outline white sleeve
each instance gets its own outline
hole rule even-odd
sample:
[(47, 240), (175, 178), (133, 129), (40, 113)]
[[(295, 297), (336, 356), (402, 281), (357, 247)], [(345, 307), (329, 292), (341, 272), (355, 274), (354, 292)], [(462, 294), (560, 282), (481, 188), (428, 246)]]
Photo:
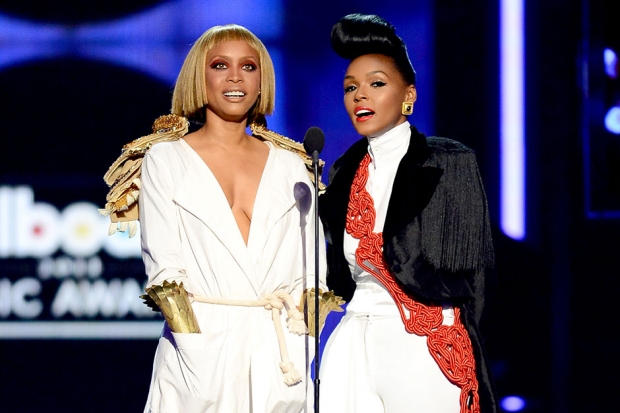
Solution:
[(147, 288), (153, 285), (160, 284), (165, 280), (183, 282), (187, 289), (191, 288), (187, 283), (180, 236), (179, 221), (177, 215), (177, 209), (173, 200), (174, 190), (170, 165), (159, 157), (154, 156), (151, 149), (146, 155), (141, 166), (141, 186), (139, 198), (139, 212), (141, 235), (142, 256), (148, 278)]

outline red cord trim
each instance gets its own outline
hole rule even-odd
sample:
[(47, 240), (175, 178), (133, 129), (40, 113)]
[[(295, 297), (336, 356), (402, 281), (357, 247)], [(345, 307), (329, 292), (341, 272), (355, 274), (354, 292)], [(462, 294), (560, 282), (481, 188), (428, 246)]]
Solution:
[(389, 270), (383, 256), (383, 240), (382, 233), (373, 233), (376, 216), (373, 199), (365, 189), (368, 178), (368, 167), (370, 163), (370, 156), (366, 154), (357, 171), (351, 188), (346, 223), (346, 232), (360, 241), (356, 253), (356, 261), (359, 266), (374, 276), (384, 285), (396, 303), (407, 332), (427, 337), (429, 351), (448, 380), (461, 388), (460, 403), (460, 413), (480, 413), (477, 377), (471, 340), (461, 321), (460, 308), (454, 307), (455, 319), (453, 326), (443, 325), (442, 307), (435, 305), (428, 306), (418, 302), (405, 293)]

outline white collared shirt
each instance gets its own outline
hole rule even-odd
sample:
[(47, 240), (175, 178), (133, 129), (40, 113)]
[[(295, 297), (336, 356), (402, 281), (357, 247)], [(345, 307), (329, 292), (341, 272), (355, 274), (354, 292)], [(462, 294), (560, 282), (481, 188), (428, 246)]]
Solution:
[[(376, 215), (374, 232), (382, 232), (385, 221), (393, 184), (400, 162), (408, 150), (411, 135), (409, 122), (405, 121), (384, 134), (373, 138), (369, 138), (368, 152), (371, 157), (371, 162), (368, 167), (369, 177), (366, 185), (366, 189), (373, 199)], [(344, 253), (353, 277), (357, 285), (355, 295), (347, 307), (347, 313), (398, 316), (399, 312), (390, 294), (376, 278), (358, 266), (354, 255), (360, 241), (347, 233), (345, 228), (344, 241)]]

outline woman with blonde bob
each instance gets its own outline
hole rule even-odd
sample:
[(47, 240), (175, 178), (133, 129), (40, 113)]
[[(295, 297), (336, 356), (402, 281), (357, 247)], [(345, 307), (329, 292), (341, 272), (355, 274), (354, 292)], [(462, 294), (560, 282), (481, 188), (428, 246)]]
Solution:
[(229, 41), (243, 41), (256, 52), (260, 66), (260, 83), (259, 96), (248, 118), (249, 124), (262, 116), (273, 112), (275, 100), (275, 76), (273, 64), (269, 54), (263, 43), (253, 34), (242, 26), (234, 25), (213, 27), (204, 33), (194, 44), (185, 60), (177, 80), (172, 99), (172, 113), (204, 123), (205, 117), (204, 110), (208, 102), (206, 78), (207, 64), (205, 57), (209, 51), (219, 44)]
[[(172, 116), (187, 127), (187, 119), (203, 124), (199, 129), (179, 139), (158, 143), (148, 150), (142, 164), (139, 204), (143, 257), (148, 278), (147, 290), (167, 319), (156, 353), (146, 412), (254, 412), (303, 412), (313, 403), (307, 399), (313, 344), (297, 306), (305, 289), (315, 283), (310, 263), (314, 263), (313, 187), (301, 156), (279, 146), (278, 142), (294, 142), (267, 130), (264, 115), (273, 112), (275, 88), (274, 68), (268, 53), (261, 40), (238, 24), (212, 27), (196, 41), (184, 62), (173, 93)], [(175, 301), (180, 295), (187, 301), (186, 307)], [(254, 135), (246, 134), (247, 125), (252, 125)]]

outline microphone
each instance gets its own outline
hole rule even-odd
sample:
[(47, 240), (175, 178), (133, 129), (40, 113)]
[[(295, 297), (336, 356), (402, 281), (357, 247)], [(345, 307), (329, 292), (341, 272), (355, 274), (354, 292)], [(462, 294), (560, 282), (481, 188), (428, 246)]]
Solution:
[(315, 348), (314, 371), (315, 375), (314, 382), (314, 412), (319, 413), (319, 389), (320, 385), (319, 374), (320, 348), (320, 330), (319, 309), (320, 305), (319, 298), (319, 221), (318, 207), (319, 177), (318, 171), (319, 161), (319, 155), (324, 146), (324, 133), (320, 128), (313, 126), (308, 129), (304, 138), (303, 145), (306, 153), (312, 157), (312, 166), (314, 178), (314, 218), (315, 226), (314, 231), (315, 239), (315, 283), (314, 287), (315, 291), (314, 299), (315, 307), (315, 330), (314, 334), (315, 340)]
[(306, 153), (312, 157), (313, 163), (318, 163), (318, 157), (324, 146), (324, 134), (322, 130), (315, 126), (311, 126), (307, 131), (304, 138), (303, 145)]

